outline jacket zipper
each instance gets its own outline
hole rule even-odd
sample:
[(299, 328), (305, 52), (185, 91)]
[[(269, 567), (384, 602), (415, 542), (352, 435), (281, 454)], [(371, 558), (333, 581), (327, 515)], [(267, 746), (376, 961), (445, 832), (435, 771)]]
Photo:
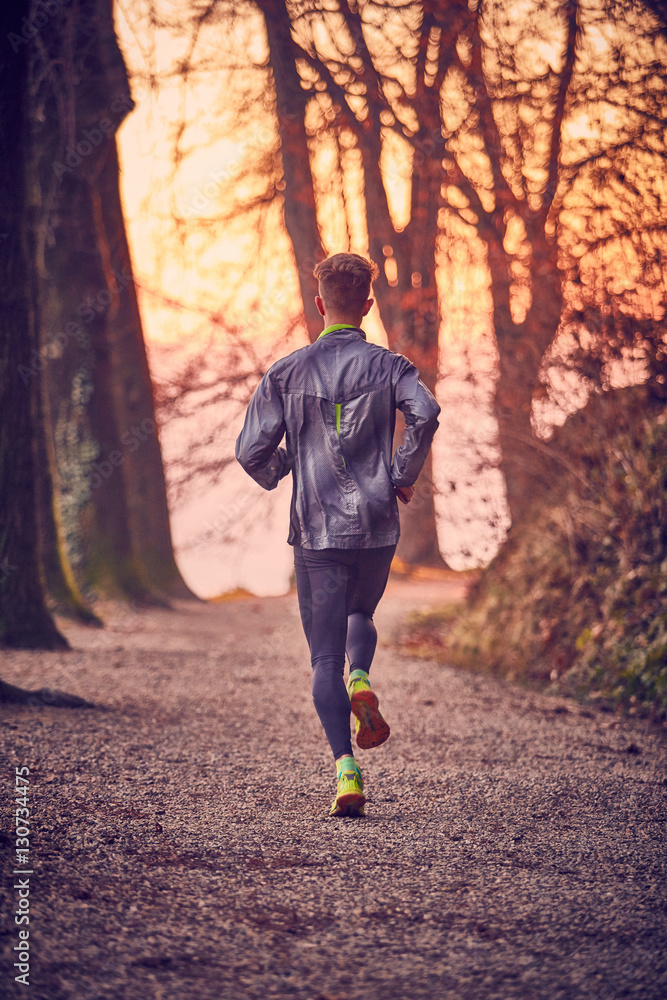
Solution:
[[(341, 422), (341, 403), (335, 403), (336, 427), (337, 434), (340, 440)], [(346, 470), (346, 463), (343, 455), (341, 455), (343, 462), (344, 467)]]

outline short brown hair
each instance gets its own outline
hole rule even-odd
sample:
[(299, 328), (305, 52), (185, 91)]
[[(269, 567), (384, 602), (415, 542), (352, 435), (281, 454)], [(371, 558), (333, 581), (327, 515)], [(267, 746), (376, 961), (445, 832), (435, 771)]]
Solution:
[(327, 307), (337, 310), (348, 308), (362, 308), (369, 296), (372, 282), (376, 279), (379, 273), (378, 266), (373, 261), (353, 253), (338, 253), (316, 264), (313, 274), (319, 281), (321, 296)]

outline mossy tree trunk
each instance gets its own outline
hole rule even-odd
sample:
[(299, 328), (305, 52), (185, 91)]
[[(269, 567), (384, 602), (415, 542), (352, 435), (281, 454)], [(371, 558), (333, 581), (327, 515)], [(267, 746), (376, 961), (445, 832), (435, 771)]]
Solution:
[(31, 289), (27, 256), (26, 223), (27, 214), (26, 173), (29, 155), (28, 104), (28, 62), (26, 46), (10, 47), (7, 41), (9, 35), (29, 12), (28, 2), (18, 2), (0, 9), (1, 34), (4, 43), (0, 52), (0, 147), (7, 152), (0, 159), (0, 241), (0, 296), (3, 306), (0, 312), (0, 646), (49, 649), (67, 648), (67, 642), (58, 631), (46, 606), (39, 568), (35, 495), (35, 449), (36, 428), (31, 387), (21, 376), (21, 368), (28, 366), (34, 345), (34, 324), (31, 306)]
[(35, 238), (41, 341), (35, 367), (42, 370), (49, 450), (54, 460), (53, 477), (64, 546), (83, 593), (105, 593), (140, 601), (165, 600), (169, 595), (191, 596), (174, 562), (152, 389), (120, 203), (115, 133), (133, 106), (124, 64), (114, 35), (111, 0), (78, 0), (43, 27), (34, 55), (32, 116), (36, 166), (35, 205)]

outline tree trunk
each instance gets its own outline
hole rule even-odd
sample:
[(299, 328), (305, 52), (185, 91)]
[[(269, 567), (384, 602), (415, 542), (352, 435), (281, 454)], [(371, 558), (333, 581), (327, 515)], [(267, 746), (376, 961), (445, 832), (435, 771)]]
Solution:
[(5, 42), (0, 57), (0, 146), (12, 154), (0, 156), (0, 227), (3, 243), (0, 259), (0, 295), (3, 305), (0, 315), (0, 645), (23, 648), (61, 649), (69, 646), (58, 631), (46, 606), (39, 572), (35, 502), (35, 457), (33, 446), (36, 433), (30, 383), (21, 378), (21, 370), (28, 367), (35, 339), (26, 247), (26, 221), (27, 213), (26, 174), (29, 158), (27, 46), (20, 44), (13, 53), (7, 40), (21, 20), (29, 17), (29, 4), (23, 1), (3, 6), (0, 15), (1, 34)]
[(305, 121), (305, 110), (310, 96), (303, 90), (295, 61), (298, 51), (292, 39), (289, 14), (284, 0), (260, 0), (259, 6), (264, 14), (269, 46), (269, 64), (273, 75), (283, 168), (283, 189), (285, 225), (293, 246), (308, 336), (312, 343), (322, 331), (322, 318), (317, 310), (314, 300), (317, 293), (317, 284), (312, 273), (316, 263), (325, 257), (318, 225)]
[(107, 334), (111, 349), (111, 386), (123, 457), (122, 470), (126, 491), (130, 531), (133, 551), (151, 588), (157, 593), (183, 598), (195, 598), (184, 582), (174, 559), (163, 465), (154, 406), (153, 390), (145, 347), (119, 191), (119, 167), (115, 140), (111, 139), (107, 147), (107, 156), (92, 194), (98, 244), (105, 269), (107, 286), (113, 293), (107, 317)]
[[(55, 495), (52, 471), (56, 468), (52, 430), (50, 426), (48, 402), (45, 397), (45, 379), (41, 376), (45, 350), (34, 352), (30, 369), (24, 373), (24, 381), (31, 387), (35, 417), (35, 430), (36, 509), (40, 568), (46, 594), (59, 613), (72, 616), (87, 624), (102, 626), (101, 621), (83, 599), (72, 568), (64, 539), (58, 502)], [(34, 141), (30, 141), (30, 164), (27, 174), (28, 204), (28, 259), (34, 262), (43, 210), (38, 179), (38, 165)], [(37, 331), (43, 326), (40, 315), (40, 283), (35, 267), (30, 267), (31, 297)]]
[[(363, 163), (369, 252), (382, 268), (373, 289), (392, 350), (404, 353), (417, 365), (425, 383), (434, 391), (437, 379), (439, 316), (435, 278), (435, 252), (442, 166), (434, 143), (424, 142), (432, 156), (420, 159), (421, 175), (414, 178), (412, 213), (409, 230), (399, 234), (393, 226), (381, 170), (382, 137), (380, 111), (386, 107), (363, 35), (358, 11), (340, 7), (364, 67), (369, 114), (364, 122), (357, 121), (347, 105), (345, 97), (324, 64), (316, 63), (341, 109), (341, 115), (356, 136)], [(309, 94), (303, 90), (295, 62), (298, 57), (313, 62), (312, 56), (299, 48), (292, 39), (289, 16), (285, 0), (264, 0), (259, 4), (265, 15), (270, 51), (270, 63), (274, 76), (283, 153), (285, 192), (285, 219), (299, 265), (302, 296), (306, 311), (317, 289), (309, 273), (321, 250), (304, 116)], [(430, 460), (423, 474), (428, 483), (402, 520), (402, 535), (398, 553), (406, 562), (445, 566), (438, 548)], [(432, 114), (439, 124), (439, 86), (427, 88), (430, 116), (424, 126), (424, 137), (433, 136)], [(313, 305), (308, 323), (311, 340), (316, 338), (323, 324)], [(390, 282), (382, 266), (387, 257), (392, 257), (399, 271), (397, 284)], [(422, 71), (432, 19), (424, 19), (421, 59)]]
[(448, 567), (440, 553), (434, 509), (434, 496), (436, 492), (433, 475), (432, 455), (430, 452), (420, 474), (413, 498), (408, 505), (400, 505), (401, 534), (396, 555), (406, 564), (411, 567), (421, 566), (444, 569)]
[[(111, 386), (113, 370), (106, 315), (110, 293), (95, 240), (96, 233), (91, 188), (84, 176), (64, 177), (57, 193), (57, 213), (53, 217), (51, 244), (45, 256), (48, 280), (41, 282), (40, 306), (44, 332), (42, 349), (55, 463), (54, 476), (66, 544), (78, 580), (84, 589), (145, 600), (149, 597), (149, 586), (133, 556), (126, 493), (122, 471), (123, 451), (113, 405)], [(61, 346), (48, 350), (61, 332)]]
[(118, 186), (115, 132), (132, 106), (125, 67), (114, 35), (111, 0), (80, 0), (76, 7), (66, 8), (41, 29), (39, 47), (35, 49), (33, 121), (38, 165), (38, 202), (43, 206), (37, 227), (37, 258), (43, 337), (35, 366), (44, 370), (55, 488), (65, 545), (80, 587), (143, 601), (164, 600), (164, 593), (188, 594), (173, 560), (164, 485), (150, 384), (121, 213)]
[(546, 445), (536, 442), (531, 421), (532, 402), (543, 357), (558, 328), (562, 307), (562, 296), (560, 274), (557, 268), (555, 242), (549, 243), (543, 235), (535, 233), (532, 238), (534, 295), (532, 305), (523, 322), (515, 323), (511, 317), (509, 264), (498, 242), (489, 254), (494, 305), (494, 326), (499, 359), (499, 371), (494, 403), (494, 410), (498, 425), (501, 460), (500, 465), (505, 479), (508, 505), (513, 525), (521, 520), (536, 496), (544, 492), (548, 470), (545, 461)]
[[(493, 302), (493, 316), (499, 364), (494, 404), (501, 455), (500, 465), (505, 479), (508, 504), (513, 525), (523, 517), (533, 498), (544, 491), (546, 468), (545, 457), (546, 447), (534, 438), (531, 420), (532, 402), (544, 353), (557, 333), (562, 311), (562, 290), (555, 237), (551, 239), (546, 236), (547, 221), (555, 228), (554, 207), (556, 202), (560, 164), (561, 130), (574, 66), (577, 34), (577, 2), (566, 4), (563, 42), (563, 66), (554, 100), (554, 110), (547, 166), (547, 179), (540, 210), (534, 215), (526, 210), (526, 199), (519, 199), (500, 168), (506, 154), (494, 114), (483, 66), (480, 19), (483, 15), (483, 3), (470, 16), (471, 62), (468, 68), (463, 66), (474, 93), (479, 125), (493, 178), (494, 206), (489, 212), (485, 210), (475, 189), (455, 162), (449, 175), (467, 197), (478, 218), (478, 232), (487, 243)], [(532, 304), (524, 320), (517, 324), (512, 317), (510, 302), (512, 257), (503, 246), (509, 209), (523, 219), (532, 253)]]
[[(369, 242), (380, 266), (391, 259), (396, 269), (395, 283), (390, 282), (384, 269), (374, 288), (390, 348), (407, 356), (418, 368), (423, 382), (435, 394), (438, 376), (440, 314), (436, 281), (436, 256), (444, 144), (440, 128), (439, 85), (426, 86), (424, 79), (424, 59), (433, 19), (426, 15), (421, 26), (420, 53), (417, 63), (417, 103), (420, 114), (420, 128), (415, 140), (415, 158), (413, 167), (410, 220), (402, 234), (394, 230), (380, 166), (382, 142), (378, 107), (372, 108), (371, 120), (363, 138), (363, 159)], [(409, 505), (401, 508), (401, 536), (396, 554), (407, 564), (447, 568), (438, 545), (434, 499), (436, 493), (430, 452), (415, 495)], [(358, 45), (362, 44), (363, 35), (357, 30), (354, 35)]]
[[(55, 467), (55, 457), (48, 452), (53, 443), (50, 432), (46, 427), (46, 417), (42, 397), (42, 378), (37, 378), (33, 387), (35, 402), (36, 424), (35, 450), (36, 458), (36, 505), (40, 567), (46, 592), (58, 613), (71, 616), (86, 624), (102, 627), (102, 622), (83, 599), (71, 566), (63, 540), (62, 528), (58, 521), (59, 511), (54, 495), (51, 469)], [(37, 301), (33, 282), (33, 302)]]

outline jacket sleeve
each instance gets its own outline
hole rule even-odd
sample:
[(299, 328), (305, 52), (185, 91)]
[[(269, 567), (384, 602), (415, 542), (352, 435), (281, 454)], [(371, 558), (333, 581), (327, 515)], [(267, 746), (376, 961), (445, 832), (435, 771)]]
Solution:
[(406, 361), (406, 366), (396, 382), (396, 404), (405, 417), (405, 429), (404, 440), (395, 453), (392, 464), (391, 478), (394, 486), (412, 486), (416, 481), (428, 454), (431, 443), (438, 426), (439, 405), (432, 394), (420, 379), (419, 374), (414, 365)]
[(237, 439), (235, 453), (237, 459), (246, 472), (261, 486), (268, 491), (274, 489), (280, 480), (290, 471), (291, 463), (285, 447), (278, 447), (286, 431), (282, 398), (271, 377), (271, 373), (267, 372), (252, 396), (247, 410), (243, 428)]

